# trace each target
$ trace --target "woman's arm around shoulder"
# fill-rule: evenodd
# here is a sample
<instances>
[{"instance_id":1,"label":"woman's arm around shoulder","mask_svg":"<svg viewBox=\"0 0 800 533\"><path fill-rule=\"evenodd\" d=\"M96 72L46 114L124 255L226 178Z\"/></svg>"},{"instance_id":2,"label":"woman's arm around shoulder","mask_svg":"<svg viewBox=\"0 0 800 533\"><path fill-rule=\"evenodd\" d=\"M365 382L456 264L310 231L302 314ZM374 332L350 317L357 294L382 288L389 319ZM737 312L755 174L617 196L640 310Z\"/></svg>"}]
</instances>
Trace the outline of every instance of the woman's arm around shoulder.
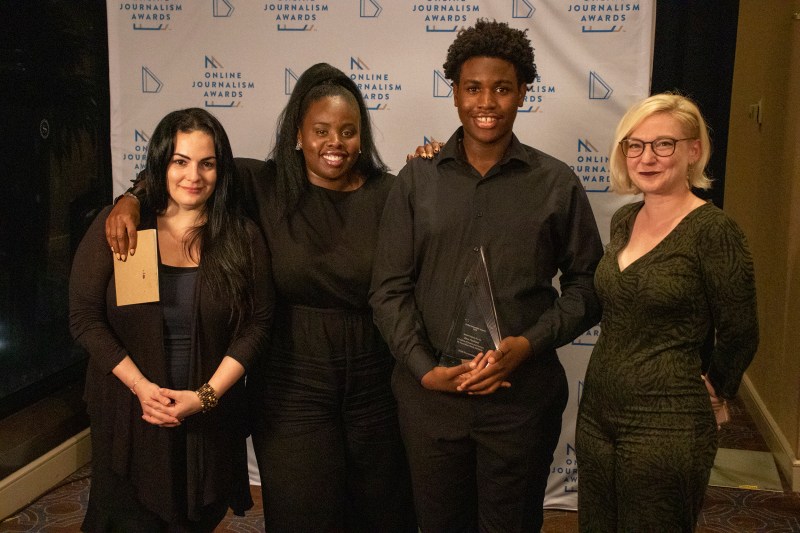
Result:
<instances>
[{"instance_id":1,"label":"woman's arm around shoulder","mask_svg":"<svg viewBox=\"0 0 800 533\"><path fill-rule=\"evenodd\" d=\"M246 158L234 158L241 194L241 201L245 214L252 220L261 227L265 235L271 213L270 201L274 196L276 166L273 160L261 160Z\"/></svg>"}]
</instances>

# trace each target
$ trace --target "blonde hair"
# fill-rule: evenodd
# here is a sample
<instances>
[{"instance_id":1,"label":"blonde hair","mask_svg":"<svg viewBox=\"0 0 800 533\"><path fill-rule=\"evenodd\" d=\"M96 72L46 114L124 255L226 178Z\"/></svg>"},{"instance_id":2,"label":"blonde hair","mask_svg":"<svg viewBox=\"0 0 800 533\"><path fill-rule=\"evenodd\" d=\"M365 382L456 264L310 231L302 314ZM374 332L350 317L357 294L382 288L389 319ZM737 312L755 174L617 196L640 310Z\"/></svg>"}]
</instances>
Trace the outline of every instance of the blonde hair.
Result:
<instances>
[{"instance_id":1,"label":"blonde hair","mask_svg":"<svg viewBox=\"0 0 800 533\"><path fill-rule=\"evenodd\" d=\"M711 155L711 146L707 125L696 103L684 96L672 93L661 93L649 97L633 105L624 115L617 126L611 151L610 163L611 179L611 188L618 194L637 194L641 192L633 183L628 173L626 160L619 143L646 119L655 114L666 113L676 119L682 126L687 137L697 138L701 143L700 158L689 167L688 182L692 187L708 190L711 186L711 181L704 171Z\"/></svg>"}]
</instances>

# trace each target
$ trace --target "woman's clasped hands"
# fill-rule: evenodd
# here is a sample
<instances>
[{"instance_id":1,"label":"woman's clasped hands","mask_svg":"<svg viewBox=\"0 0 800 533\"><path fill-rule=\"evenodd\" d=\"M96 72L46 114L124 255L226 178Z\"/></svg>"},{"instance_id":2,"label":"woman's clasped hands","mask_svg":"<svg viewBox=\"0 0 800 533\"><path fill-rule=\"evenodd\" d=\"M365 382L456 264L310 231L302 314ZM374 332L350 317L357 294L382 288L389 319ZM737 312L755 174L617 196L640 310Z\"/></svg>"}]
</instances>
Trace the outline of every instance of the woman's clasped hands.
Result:
<instances>
[{"instance_id":1,"label":"woman's clasped hands","mask_svg":"<svg viewBox=\"0 0 800 533\"><path fill-rule=\"evenodd\" d=\"M183 422L185 418L201 411L202 407L200 400L196 392L188 390L175 390L164 388L145 379L146 383L138 384L136 393L142 409L142 419L149 424L161 427L177 427Z\"/></svg>"}]
</instances>

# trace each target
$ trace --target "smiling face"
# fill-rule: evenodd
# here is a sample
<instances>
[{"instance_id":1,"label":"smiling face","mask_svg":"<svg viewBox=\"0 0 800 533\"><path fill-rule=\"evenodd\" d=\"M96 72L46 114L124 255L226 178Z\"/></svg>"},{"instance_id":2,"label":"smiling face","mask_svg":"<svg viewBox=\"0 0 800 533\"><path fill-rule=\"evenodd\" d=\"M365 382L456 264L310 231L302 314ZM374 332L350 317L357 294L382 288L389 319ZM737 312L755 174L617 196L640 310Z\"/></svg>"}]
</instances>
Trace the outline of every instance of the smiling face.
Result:
<instances>
[{"instance_id":1,"label":"smiling face","mask_svg":"<svg viewBox=\"0 0 800 533\"><path fill-rule=\"evenodd\" d=\"M178 132L175 137L175 147L167 168L167 185L169 197L169 204L183 210L193 210L202 209L215 189L217 177L217 162L213 138L208 133L198 130L190 132Z\"/></svg>"},{"instance_id":2,"label":"smiling face","mask_svg":"<svg viewBox=\"0 0 800 533\"><path fill-rule=\"evenodd\" d=\"M313 102L308 107L297 135L297 140L301 144L308 178L311 183L326 188L340 190L347 190L359 183L358 177L350 174L359 156L360 146L360 111L354 99L336 95L324 97Z\"/></svg>"},{"instance_id":3,"label":"smiling face","mask_svg":"<svg viewBox=\"0 0 800 533\"><path fill-rule=\"evenodd\" d=\"M468 154L471 147L497 147L504 150L510 141L518 108L523 105L527 85L518 82L514 65L506 60L490 57L473 57L463 63L460 70L459 82L454 84L454 103L458 110L459 117L464 129L464 144Z\"/></svg>"},{"instance_id":4,"label":"smiling face","mask_svg":"<svg viewBox=\"0 0 800 533\"><path fill-rule=\"evenodd\" d=\"M650 144L646 145L642 154L633 158L626 158L627 170L633 184L646 195L668 195L684 193L689 189L688 176L689 165L697 162L701 153L700 140L690 139L678 142L675 146L675 152L670 156L659 156L655 155ZM626 138L649 142L660 137L668 137L674 139L683 139L691 136L677 119L668 113L657 113L648 117L632 130Z\"/></svg>"}]
</instances>

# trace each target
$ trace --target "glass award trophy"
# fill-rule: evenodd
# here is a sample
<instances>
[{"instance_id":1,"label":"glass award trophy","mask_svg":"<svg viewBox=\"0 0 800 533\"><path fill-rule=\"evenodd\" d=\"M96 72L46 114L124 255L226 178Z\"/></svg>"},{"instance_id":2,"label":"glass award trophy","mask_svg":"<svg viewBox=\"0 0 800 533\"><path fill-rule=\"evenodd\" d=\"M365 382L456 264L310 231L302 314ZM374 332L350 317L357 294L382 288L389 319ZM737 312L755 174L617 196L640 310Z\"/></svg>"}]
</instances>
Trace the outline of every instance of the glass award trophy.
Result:
<instances>
[{"instance_id":1,"label":"glass award trophy","mask_svg":"<svg viewBox=\"0 0 800 533\"><path fill-rule=\"evenodd\" d=\"M458 301L445 345L441 352L439 366L453 367L475 358L479 353L498 349L501 340L493 294L483 247L481 247L474 263L470 269L460 289Z\"/></svg>"}]
</instances>

